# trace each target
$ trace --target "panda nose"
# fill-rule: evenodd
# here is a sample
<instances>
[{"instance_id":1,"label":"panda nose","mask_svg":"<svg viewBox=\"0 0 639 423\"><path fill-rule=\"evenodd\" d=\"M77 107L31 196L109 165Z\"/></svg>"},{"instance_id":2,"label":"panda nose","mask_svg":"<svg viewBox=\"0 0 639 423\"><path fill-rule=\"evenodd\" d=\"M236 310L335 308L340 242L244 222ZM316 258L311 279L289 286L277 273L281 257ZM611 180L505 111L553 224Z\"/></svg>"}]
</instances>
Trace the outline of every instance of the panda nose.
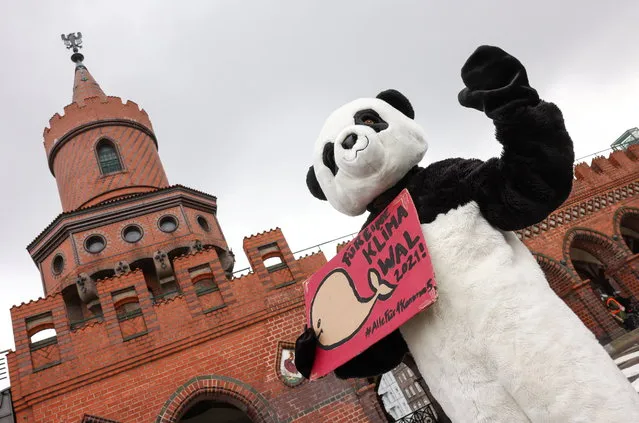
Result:
<instances>
[{"instance_id":1,"label":"panda nose","mask_svg":"<svg viewBox=\"0 0 639 423\"><path fill-rule=\"evenodd\" d=\"M341 145L345 149L351 149L356 143L357 139L357 135L353 133L352 133L347 136L346 136Z\"/></svg>"}]
</instances>

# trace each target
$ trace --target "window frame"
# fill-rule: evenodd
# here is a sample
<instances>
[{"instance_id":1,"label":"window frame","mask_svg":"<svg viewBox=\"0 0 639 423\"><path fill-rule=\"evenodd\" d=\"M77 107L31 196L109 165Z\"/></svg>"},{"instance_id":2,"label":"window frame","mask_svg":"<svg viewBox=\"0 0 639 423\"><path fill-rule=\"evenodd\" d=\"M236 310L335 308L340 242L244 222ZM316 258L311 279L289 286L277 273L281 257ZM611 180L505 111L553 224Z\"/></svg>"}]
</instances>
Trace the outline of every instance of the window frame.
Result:
<instances>
[{"instance_id":1,"label":"window frame","mask_svg":"<svg viewBox=\"0 0 639 423\"><path fill-rule=\"evenodd\" d=\"M64 256L61 252L57 252L52 259L51 264L51 269L52 273L54 276L58 276L62 274L65 269L66 265L66 260ZM57 259L60 259L62 261L61 265L59 269L57 269L56 262Z\"/></svg>"},{"instance_id":2,"label":"window frame","mask_svg":"<svg viewBox=\"0 0 639 423\"><path fill-rule=\"evenodd\" d=\"M98 166L101 176L107 176L123 172L125 171L124 164L117 143L113 140L107 137L102 137L97 140L94 147L94 150ZM113 151L115 155L115 158L109 160L113 161L117 158L118 165L118 169L105 172L105 168L102 161L100 153L100 148L104 145L109 146Z\"/></svg>"},{"instance_id":3,"label":"window frame","mask_svg":"<svg viewBox=\"0 0 639 423\"><path fill-rule=\"evenodd\" d=\"M176 215L170 214L162 214L157 220L157 226L160 231L164 233L169 234L175 233L178 229L180 225L180 222ZM174 220L175 224L175 228L174 229L170 231L166 231L163 229L161 224L163 219L170 219Z\"/></svg>"},{"instance_id":4,"label":"window frame","mask_svg":"<svg viewBox=\"0 0 639 423\"><path fill-rule=\"evenodd\" d=\"M144 235L144 231L142 227L139 225L135 223L130 223L125 226L121 231L121 236L122 240L129 244L134 244L139 242L143 239ZM131 241L126 239L126 232L131 229L136 229L140 232L140 237L135 241Z\"/></svg>"},{"instance_id":5,"label":"window frame","mask_svg":"<svg viewBox=\"0 0 639 423\"><path fill-rule=\"evenodd\" d=\"M101 234L97 233L93 233L86 236L86 237L83 242L83 244L85 251L91 254L98 254L104 251L107 247L107 240L105 236ZM97 251L91 251L88 244L90 239L92 239L93 238L100 238L102 241L103 245L101 249Z\"/></svg>"}]
</instances>

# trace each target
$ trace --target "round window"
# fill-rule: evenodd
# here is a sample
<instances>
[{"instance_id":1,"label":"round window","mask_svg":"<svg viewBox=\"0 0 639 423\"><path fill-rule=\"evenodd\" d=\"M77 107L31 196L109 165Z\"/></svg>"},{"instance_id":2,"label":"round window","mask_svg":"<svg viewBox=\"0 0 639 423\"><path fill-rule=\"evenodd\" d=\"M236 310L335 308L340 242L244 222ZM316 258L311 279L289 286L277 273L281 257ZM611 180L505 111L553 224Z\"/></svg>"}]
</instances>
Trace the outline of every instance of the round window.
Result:
<instances>
[{"instance_id":1,"label":"round window","mask_svg":"<svg viewBox=\"0 0 639 423\"><path fill-rule=\"evenodd\" d=\"M122 236L124 240L130 243L134 243L139 241L143 235L142 230L139 226L135 225L126 226L122 232Z\"/></svg>"},{"instance_id":2,"label":"round window","mask_svg":"<svg viewBox=\"0 0 639 423\"><path fill-rule=\"evenodd\" d=\"M208 232L210 231L210 227L207 220L202 216L198 216L197 219L197 221L200 226L204 231Z\"/></svg>"},{"instance_id":3,"label":"round window","mask_svg":"<svg viewBox=\"0 0 639 423\"><path fill-rule=\"evenodd\" d=\"M176 218L172 216L165 216L160 219L158 223L158 224L161 231L169 233L174 231L177 229L178 223Z\"/></svg>"},{"instance_id":4,"label":"round window","mask_svg":"<svg viewBox=\"0 0 639 423\"><path fill-rule=\"evenodd\" d=\"M53 273L57 275L61 273L64 268L64 259L62 255L61 254L57 254L53 259L52 264Z\"/></svg>"},{"instance_id":5,"label":"round window","mask_svg":"<svg viewBox=\"0 0 639 423\"><path fill-rule=\"evenodd\" d=\"M98 253L103 250L106 246L106 240L102 236L98 235L92 235L86 239L85 244L85 248L88 252L93 253Z\"/></svg>"}]
</instances>

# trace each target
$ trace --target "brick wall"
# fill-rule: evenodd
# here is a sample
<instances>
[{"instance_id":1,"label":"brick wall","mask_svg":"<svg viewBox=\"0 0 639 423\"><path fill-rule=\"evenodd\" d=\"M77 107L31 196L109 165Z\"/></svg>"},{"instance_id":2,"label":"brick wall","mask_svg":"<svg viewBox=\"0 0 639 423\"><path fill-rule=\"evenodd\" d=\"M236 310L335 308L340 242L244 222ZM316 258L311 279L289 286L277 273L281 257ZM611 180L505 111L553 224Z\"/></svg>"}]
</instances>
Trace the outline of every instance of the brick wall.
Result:
<instances>
[{"instance_id":1,"label":"brick wall","mask_svg":"<svg viewBox=\"0 0 639 423\"><path fill-rule=\"evenodd\" d=\"M600 340L606 342L623 334L625 330L614 321L588 280L584 281L578 274L571 259L571 248L576 248L589 252L605 266L605 275L618 284L623 295L639 298L639 257L633 255L621 235L620 221L624 216L639 214L639 146L635 145L624 151L613 152L608 158L596 157L590 166L582 162L575 167L575 178L571 194L567 201L544 221L518 232L518 236L537 257L552 287Z\"/></svg>"},{"instance_id":2,"label":"brick wall","mask_svg":"<svg viewBox=\"0 0 639 423\"><path fill-rule=\"evenodd\" d=\"M303 280L327 261L321 252L295 260L281 231L276 229L244 239L244 244L253 272L240 278L228 279L222 270L216 250L212 248L178 257L173 261L180 292L171 298L152 300L140 270L102 280L96 284L104 316L71 330L62 295L56 294L11 309L17 350L9 354L8 361L12 377L15 408L19 422L80 422L84 413L121 422L173 422L202 394L243 406L255 422L380 422L384 421L373 388L364 381L342 381L330 376L314 382L303 381L295 386L286 385L278 369L283 348L291 348L304 324ZM36 331L55 328L56 339L33 344L29 339ZM284 266L270 272L263 264L265 256L282 257ZM209 277L215 281L217 289L196 291L195 283ZM123 303L139 307L139 312L120 314ZM288 278L280 276L284 269Z\"/></svg>"}]
</instances>

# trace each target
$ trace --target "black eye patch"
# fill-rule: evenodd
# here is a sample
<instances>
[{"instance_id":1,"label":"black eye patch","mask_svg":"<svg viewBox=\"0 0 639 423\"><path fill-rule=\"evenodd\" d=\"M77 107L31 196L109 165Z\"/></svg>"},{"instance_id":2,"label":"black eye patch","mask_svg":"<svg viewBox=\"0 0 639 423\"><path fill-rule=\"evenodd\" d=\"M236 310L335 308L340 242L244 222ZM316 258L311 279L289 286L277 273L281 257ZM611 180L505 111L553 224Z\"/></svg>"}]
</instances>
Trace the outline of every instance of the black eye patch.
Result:
<instances>
[{"instance_id":1,"label":"black eye patch","mask_svg":"<svg viewBox=\"0 0 639 423\"><path fill-rule=\"evenodd\" d=\"M334 143L330 142L325 145L323 151L323 161L324 165L328 167L331 171L334 176L338 173L338 168L335 161L334 148Z\"/></svg>"},{"instance_id":2,"label":"black eye patch","mask_svg":"<svg viewBox=\"0 0 639 423\"><path fill-rule=\"evenodd\" d=\"M365 109L357 112L354 116L354 123L357 125L363 125L368 126L374 129L378 133L388 128L388 123L383 120L375 110L371 109Z\"/></svg>"}]
</instances>

